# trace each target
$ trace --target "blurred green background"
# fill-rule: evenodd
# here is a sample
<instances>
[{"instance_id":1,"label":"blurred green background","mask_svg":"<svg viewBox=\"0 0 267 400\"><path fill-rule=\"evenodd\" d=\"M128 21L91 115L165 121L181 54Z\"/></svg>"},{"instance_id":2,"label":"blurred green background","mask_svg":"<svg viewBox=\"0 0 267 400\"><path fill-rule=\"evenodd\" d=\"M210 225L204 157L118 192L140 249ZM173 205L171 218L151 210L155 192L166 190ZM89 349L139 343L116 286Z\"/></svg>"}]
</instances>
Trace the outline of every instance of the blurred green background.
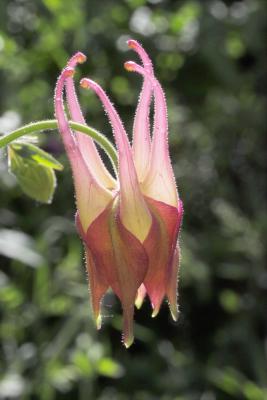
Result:
<instances>
[{"instance_id":1,"label":"blurred green background","mask_svg":"<svg viewBox=\"0 0 267 400\"><path fill-rule=\"evenodd\" d=\"M166 303L156 319L150 319L151 310L147 300L135 317L135 343L127 352L121 343L121 311L117 300L109 293L104 300L104 326L100 332L96 332L91 316L83 257L82 245L75 231L73 189L70 171L58 133L41 134L40 144L65 164L64 172L57 173L58 185L52 205L42 205L27 198L7 170L6 150L0 154L0 296L1 314L0 337L0 399L143 400L267 400L267 283L266 254L267 218L266 208L267 190L267 135L266 112L267 80L267 4L265 0L190 0L186 1L156 0L0 0L0 132L6 132L31 121L53 117L53 89L60 70L70 55L80 49L88 55L88 62L80 67L77 76L89 76L101 83L110 95L130 132L141 83L140 77L123 70L124 61L136 58L134 52L128 52L125 41L130 37L140 40L153 59L156 73L166 91L169 114L171 155L185 211L181 241L182 255L179 296L181 314L178 323L172 323ZM81 102L89 124L111 136L111 130L98 99L90 92L79 90Z\"/></svg>"}]
</instances>

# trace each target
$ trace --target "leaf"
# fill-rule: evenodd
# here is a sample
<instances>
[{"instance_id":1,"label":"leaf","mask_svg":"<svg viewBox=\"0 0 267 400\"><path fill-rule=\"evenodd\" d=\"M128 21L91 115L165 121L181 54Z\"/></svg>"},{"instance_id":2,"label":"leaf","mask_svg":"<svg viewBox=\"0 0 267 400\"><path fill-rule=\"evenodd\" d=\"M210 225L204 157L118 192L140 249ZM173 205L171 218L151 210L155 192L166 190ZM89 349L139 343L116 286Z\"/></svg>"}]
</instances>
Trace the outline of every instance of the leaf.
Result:
<instances>
[{"instance_id":1,"label":"leaf","mask_svg":"<svg viewBox=\"0 0 267 400\"><path fill-rule=\"evenodd\" d=\"M64 168L62 164L57 161L53 156L36 146L30 143L16 143L9 146L21 157L36 161L37 163L46 167L61 171Z\"/></svg>"},{"instance_id":2,"label":"leaf","mask_svg":"<svg viewBox=\"0 0 267 400\"><path fill-rule=\"evenodd\" d=\"M23 152L28 145L15 144L10 146L8 151L9 159L9 169L16 177L18 182L25 194L37 201L45 203L51 203L56 186L56 178L54 170L50 167L44 166L43 164L31 157L27 159L27 151Z\"/></svg>"},{"instance_id":3,"label":"leaf","mask_svg":"<svg viewBox=\"0 0 267 400\"><path fill-rule=\"evenodd\" d=\"M85 376L91 376L93 373L93 369L91 361L87 354L83 351L78 350L74 353L73 358L73 364L78 368L80 373Z\"/></svg>"},{"instance_id":4,"label":"leaf","mask_svg":"<svg viewBox=\"0 0 267 400\"><path fill-rule=\"evenodd\" d=\"M22 232L14 230L4 229L0 229L0 254L4 256L21 262L32 267L38 267L43 261L42 257L37 251L34 246L34 242L31 237Z\"/></svg>"},{"instance_id":5,"label":"leaf","mask_svg":"<svg viewBox=\"0 0 267 400\"><path fill-rule=\"evenodd\" d=\"M122 366L114 360L113 359L106 357L102 357L97 364L97 370L99 374L107 377L114 378L119 378L124 375L124 370Z\"/></svg>"}]
</instances>

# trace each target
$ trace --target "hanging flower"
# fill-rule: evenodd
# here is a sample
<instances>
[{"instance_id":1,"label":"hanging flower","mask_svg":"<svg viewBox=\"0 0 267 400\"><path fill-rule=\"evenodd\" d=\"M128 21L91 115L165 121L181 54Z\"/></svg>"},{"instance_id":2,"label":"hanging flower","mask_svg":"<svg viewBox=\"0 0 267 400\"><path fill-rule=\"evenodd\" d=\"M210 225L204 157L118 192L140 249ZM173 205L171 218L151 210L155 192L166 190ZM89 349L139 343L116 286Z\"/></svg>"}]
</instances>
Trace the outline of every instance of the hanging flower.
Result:
<instances>
[{"instance_id":1,"label":"hanging flower","mask_svg":"<svg viewBox=\"0 0 267 400\"><path fill-rule=\"evenodd\" d=\"M146 52L137 41L129 40L128 44L140 57L142 66L133 62L124 63L127 70L136 72L143 76L143 85L133 125L133 142L131 147L121 119L103 89L95 82L86 78L81 80L81 86L94 91L101 101L110 120L118 153L118 176L115 180L105 167L91 138L77 132L72 131L64 111L63 92L65 87L68 109L72 120L78 123L85 124L75 91L73 76L76 65L85 61L85 56L80 52L72 57L58 79L55 91L55 112L59 128L72 169L76 196L77 211L76 218L77 228L84 243L90 288L92 308L97 327L101 328L101 299L110 287L120 300L123 311L123 342L127 348L133 343L133 325L134 303L139 309L147 293L153 309L152 316L156 316L166 295L173 319L176 320L178 315L177 300L177 280L179 261L178 237L182 218L182 203L178 196L168 150L168 127L166 103L163 90L154 75L152 63ZM154 100L154 127L151 139L149 117L152 96Z\"/></svg>"}]
</instances>

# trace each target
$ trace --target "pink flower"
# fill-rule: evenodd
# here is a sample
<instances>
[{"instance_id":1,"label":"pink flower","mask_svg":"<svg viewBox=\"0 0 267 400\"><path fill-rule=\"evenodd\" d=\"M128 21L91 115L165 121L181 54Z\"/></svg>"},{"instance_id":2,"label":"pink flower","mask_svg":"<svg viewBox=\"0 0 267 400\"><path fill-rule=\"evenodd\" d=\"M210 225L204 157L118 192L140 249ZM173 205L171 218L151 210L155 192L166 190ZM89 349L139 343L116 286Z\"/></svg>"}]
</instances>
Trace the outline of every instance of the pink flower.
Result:
<instances>
[{"instance_id":1,"label":"pink flower","mask_svg":"<svg viewBox=\"0 0 267 400\"><path fill-rule=\"evenodd\" d=\"M76 224L84 243L90 287L92 307L97 326L101 328L101 299L110 287L121 301L123 312L123 341L127 348L133 343L133 325L134 303L139 309L147 293L153 309L152 317L156 316L166 295L173 319L176 320L178 315L177 300L177 280L179 261L178 237L182 218L182 203L178 196L168 150L168 128L166 102L162 88L154 75L151 60L138 42L129 39L128 44L139 56L142 62L142 66L132 62L125 63L126 69L142 75L144 82L136 112L133 129L133 142L131 147L121 119L104 91L96 82L88 79L81 79L81 87L92 89L102 102L113 129L119 159L118 179L114 179L106 169L91 138L80 133L71 131L64 111L63 90L65 86L68 109L72 120L79 123L85 123L75 92L73 77L76 64L86 61L82 53L75 54L70 60L58 79L55 91L55 113L66 151L71 164L75 188L77 209ZM154 127L151 139L149 119L151 98L154 97Z\"/></svg>"}]
</instances>

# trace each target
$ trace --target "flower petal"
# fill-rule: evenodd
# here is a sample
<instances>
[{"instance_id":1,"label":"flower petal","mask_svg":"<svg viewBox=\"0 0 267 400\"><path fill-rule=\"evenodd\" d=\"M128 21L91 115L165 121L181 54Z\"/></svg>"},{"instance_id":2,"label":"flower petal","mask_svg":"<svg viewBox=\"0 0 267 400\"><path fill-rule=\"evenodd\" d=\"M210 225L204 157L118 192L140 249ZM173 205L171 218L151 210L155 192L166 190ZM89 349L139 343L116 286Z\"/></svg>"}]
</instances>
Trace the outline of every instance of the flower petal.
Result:
<instances>
[{"instance_id":1,"label":"flower petal","mask_svg":"<svg viewBox=\"0 0 267 400\"><path fill-rule=\"evenodd\" d=\"M76 215L76 226L79 233L81 237L84 241L85 254L86 260L86 265L89 281L90 295L91 305L97 329L100 329L102 320L101 315L101 301L109 286L104 272L102 268L97 268L91 252L86 243L86 238L80 220L78 212Z\"/></svg>"},{"instance_id":2,"label":"flower petal","mask_svg":"<svg viewBox=\"0 0 267 400\"><path fill-rule=\"evenodd\" d=\"M144 245L149 258L149 265L147 274L144 281L144 284L153 308L153 312L152 317L156 316L160 308L163 299L166 294L169 270L169 264L172 260L178 232L179 216L178 210L174 207L147 197L146 200L150 208L151 213L153 217L152 227Z\"/></svg>"},{"instance_id":3,"label":"flower petal","mask_svg":"<svg viewBox=\"0 0 267 400\"><path fill-rule=\"evenodd\" d=\"M178 211L178 218L176 230L178 238L173 255L173 258L169 264L169 268L167 281L166 294L169 302L169 306L173 320L177 322L178 316L178 304L177 300L178 294L178 278L180 262L180 254L179 239L179 235L181 228L183 213L183 205L181 200L179 200ZM172 244L175 245L175 243Z\"/></svg>"},{"instance_id":4,"label":"flower petal","mask_svg":"<svg viewBox=\"0 0 267 400\"><path fill-rule=\"evenodd\" d=\"M144 299L146 295L146 289L144 284L142 283L138 289L137 295L135 301L135 306L138 308L136 309L140 309L143 303Z\"/></svg>"},{"instance_id":5,"label":"flower petal","mask_svg":"<svg viewBox=\"0 0 267 400\"><path fill-rule=\"evenodd\" d=\"M148 259L146 251L139 240L127 230L121 221L119 214L117 217L117 223L113 223L114 219L110 220L112 221L110 225L115 258L118 270L118 272L121 288L123 288L121 295L121 301L123 309L123 320L124 324L123 329L123 339L126 347L129 347L132 343L134 338L133 333L133 327L134 305L137 291L144 279L147 272L148 264Z\"/></svg>"},{"instance_id":6,"label":"flower petal","mask_svg":"<svg viewBox=\"0 0 267 400\"><path fill-rule=\"evenodd\" d=\"M150 214L140 190L138 182L130 145L124 128L119 116L110 101L108 97L101 87L94 81L87 79L82 79L81 86L87 88L92 88L98 96L103 104L108 115L113 129L119 157L120 202L120 213L124 226L142 242L146 237L149 231L151 224L151 218Z\"/></svg>"},{"instance_id":7,"label":"flower petal","mask_svg":"<svg viewBox=\"0 0 267 400\"><path fill-rule=\"evenodd\" d=\"M144 75L144 81L137 107L133 127L133 144L132 142L133 155L139 182L143 181L146 175L149 164L151 146L150 129L150 108L152 93L152 85L150 80ZM137 53L141 59L145 69L153 76L153 67L150 58L140 44L134 40L129 40L127 43L130 48L137 52Z\"/></svg>"},{"instance_id":8,"label":"flower petal","mask_svg":"<svg viewBox=\"0 0 267 400\"><path fill-rule=\"evenodd\" d=\"M164 93L158 81L153 77L142 67L134 62L130 61L125 63L125 68L129 71L134 71L149 78L153 85L155 104L154 126L150 162L147 175L142 185L142 190L144 194L159 201L161 201L172 206L177 207L178 203L178 197L175 180L170 160L168 148L168 127L166 102Z\"/></svg>"},{"instance_id":9,"label":"flower petal","mask_svg":"<svg viewBox=\"0 0 267 400\"><path fill-rule=\"evenodd\" d=\"M96 179L104 186L109 189L114 189L116 186L116 182L104 165L95 145L94 141L88 136L78 132L75 132L75 136L77 137L77 142L85 161L89 166ZM66 79L66 95L71 118L74 121L81 124L86 124L85 120L80 107L77 97L75 89L73 77L72 76ZM82 63L86 61L86 57L82 52L78 52L70 59L67 66L74 69L78 63Z\"/></svg>"},{"instance_id":10,"label":"flower petal","mask_svg":"<svg viewBox=\"0 0 267 400\"><path fill-rule=\"evenodd\" d=\"M179 313L177 300L178 290L178 276L179 270L180 250L178 244L174 252L172 261L170 267L170 271L167 282L166 292L169 303L169 306L173 320L177 322L178 316L178 311Z\"/></svg>"},{"instance_id":11,"label":"flower petal","mask_svg":"<svg viewBox=\"0 0 267 400\"><path fill-rule=\"evenodd\" d=\"M58 125L71 166L73 175L76 195L76 201L82 226L85 231L86 231L91 222L97 217L112 199L112 194L97 182L88 166L85 162L72 132L70 128L64 112L63 95L63 90L66 79L74 74L74 70L71 68L65 68L62 72L57 82L55 92L55 114L58 121Z\"/></svg>"},{"instance_id":12,"label":"flower petal","mask_svg":"<svg viewBox=\"0 0 267 400\"><path fill-rule=\"evenodd\" d=\"M118 211L118 207L115 202L113 206L109 205L103 212L89 227L85 235L83 236L87 247L90 251L97 271L101 271L106 280L108 286L110 286L119 298L122 305L124 318L123 339L126 347L129 347L133 340L133 323L134 303L137 291L145 277L148 266L148 260L147 255L140 241L126 229L120 219ZM92 293L93 297L97 297L99 292Z\"/></svg>"}]
</instances>

